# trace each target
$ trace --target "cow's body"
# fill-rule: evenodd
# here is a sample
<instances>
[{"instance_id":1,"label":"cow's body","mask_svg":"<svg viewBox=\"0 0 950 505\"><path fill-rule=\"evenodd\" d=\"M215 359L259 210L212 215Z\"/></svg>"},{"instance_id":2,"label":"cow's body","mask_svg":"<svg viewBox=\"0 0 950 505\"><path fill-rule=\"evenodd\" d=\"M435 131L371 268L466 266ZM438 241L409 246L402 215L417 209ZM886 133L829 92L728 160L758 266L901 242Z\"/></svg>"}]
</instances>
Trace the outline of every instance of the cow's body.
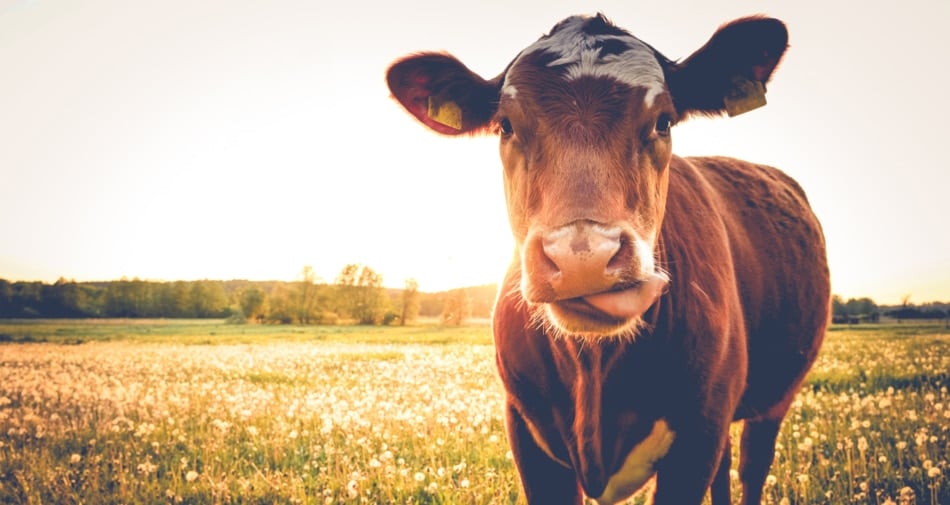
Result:
<instances>
[{"instance_id":1,"label":"cow's body","mask_svg":"<svg viewBox=\"0 0 950 505\"><path fill-rule=\"evenodd\" d=\"M671 155L670 126L692 114L734 113L765 102L760 95L786 47L787 35L780 21L763 18L740 19L720 29L708 44L682 63L673 63L636 38L600 17L569 17L518 56L499 77L484 81L449 55L430 53L406 58L392 66L387 79L395 97L422 122L439 133L454 134L493 129L499 133L509 214L518 252L501 289L493 317L498 370L506 389L508 436L527 498L530 504L580 504L585 494L601 504L618 503L656 474L655 505L698 505L710 487L714 505L730 502L728 427L735 420L745 420L739 469L745 503L758 505L780 423L820 347L829 313L829 277L822 231L799 186L779 170L728 158L681 158Z\"/></svg>"},{"instance_id":2,"label":"cow's body","mask_svg":"<svg viewBox=\"0 0 950 505\"><path fill-rule=\"evenodd\" d=\"M648 434L660 418L682 443L683 433L717 431L733 420L746 419L777 427L796 391L787 385L798 384L817 354L827 320L828 274L821 230L797 184L776 169L725 158L673 158L665 221L660 240L660 261L670 273L671 287L644 317L654 328L632 341L612 340L596 343L552 336L533 326L520 292L520 263L510 268L495 309L494 328L498 368L509 397L512 442L523 457L522 472L539 474L532 503L574 503L567 496L578 496L578 484L589 496L603 497L610 477L619 471L632 448ZM699 455L717 449L718 440L693 441L671 456L708 465L712 460ZM685 497L701 497L709 483L683 480L674 472L669 490ZM540 475L563 474L560 478L540 479Z\"/></svg>"}]
</instances>

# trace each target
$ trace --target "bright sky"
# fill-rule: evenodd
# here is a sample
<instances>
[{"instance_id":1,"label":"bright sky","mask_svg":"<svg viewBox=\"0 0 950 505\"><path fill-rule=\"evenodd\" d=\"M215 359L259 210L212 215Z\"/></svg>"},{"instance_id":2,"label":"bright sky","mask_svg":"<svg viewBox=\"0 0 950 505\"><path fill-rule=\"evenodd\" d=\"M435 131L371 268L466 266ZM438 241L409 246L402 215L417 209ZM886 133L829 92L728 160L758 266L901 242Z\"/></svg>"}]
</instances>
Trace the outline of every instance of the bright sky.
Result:
<instances>
[{"instance_id":1,"label":"bright sky","mask_svg":"<svg viewBox=\"0 0 950 505\"><path fill-rule=\"evenodd\" d=\"M846 296L870 296L880 303L896 303L907 293L913 301L950 300L950 157L944 152L950 108L950 77L943 65L950 60L950 2L915 0L860 5L849 2L703 1L483 1L407 0L395 2L234 1L0 0L0 278L11 280L112 280L123 276L150 279L294 279L305 264L331 282L346 262L368 263L394 288L415 276L424 292L499 280L512 253L495 138L446 139L420 127L389 98L383 75L391 60L418 50L448 50L484 76L494 76L521 50L569 14L601 12L672 58L682 58L703 44L719 24L745 14L764 13L783 19L789 25L791 47L769 88L769 106L733 119L698 120L673 129L674 151L681 155L724 154L778 166L801 182L824 226L830 251L834 292Z\"/></svg>"}]
</instances>

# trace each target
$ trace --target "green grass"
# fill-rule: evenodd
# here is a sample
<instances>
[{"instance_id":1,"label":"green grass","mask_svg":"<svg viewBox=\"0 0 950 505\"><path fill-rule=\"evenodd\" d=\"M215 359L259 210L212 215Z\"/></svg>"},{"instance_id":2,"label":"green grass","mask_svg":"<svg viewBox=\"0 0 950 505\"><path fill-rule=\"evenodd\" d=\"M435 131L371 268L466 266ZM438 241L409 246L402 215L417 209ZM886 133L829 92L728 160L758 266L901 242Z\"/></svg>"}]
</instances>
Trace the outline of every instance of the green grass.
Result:
<instances>
[{"instance_id":1,"label":"green grass","mask_svg":"<svg viewBox=\"0 0 950 505\"><path fill-rule=\"evenodd\" d=\"M29 343L81 344L90 342L131 341L142 343L171 343L204 345L223 344L258 344L276 342L317 342L450 344L455 343L492 344L490 328L483 324L472 324L459 327L429 324L425 325L384 327L380 326L356 326L350 325L326 326L228 324L223 320L162 319L122 319L6 320L0 319L0 342Z\"/></svg>"},{"instance_id":2,"label":"green grass","mask_svg":"<svg viewBox=\"0 0 950 505\"><path fill-rule=\"evenodd\" d=\"M388 503L441 504L517 504L519 487L503 432L503 394L496 376L489 326L323 327L227 325L220 321L158 320L0 322L0 399L0 503L20 504L285 503L325 504ZM950 392L950 333L939 325L832 327L819 360L784 422L764 499L768 504L950 504Z\"/></svg>"}]
</instances>

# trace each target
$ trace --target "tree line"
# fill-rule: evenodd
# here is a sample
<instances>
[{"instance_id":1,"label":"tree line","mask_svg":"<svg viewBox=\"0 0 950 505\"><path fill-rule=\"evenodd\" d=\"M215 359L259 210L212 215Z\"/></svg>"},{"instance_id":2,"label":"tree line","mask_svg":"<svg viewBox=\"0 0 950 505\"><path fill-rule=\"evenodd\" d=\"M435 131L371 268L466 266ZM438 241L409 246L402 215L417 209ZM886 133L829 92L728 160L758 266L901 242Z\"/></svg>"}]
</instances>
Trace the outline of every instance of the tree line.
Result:
<instances>
[{"instance_id":1,"label":"tree line","mask_svg":"<svg viewBox=\"0 0 950 505\"><path fill-rule=\"evenodd\" d=\"M489 318L494 301L496 286L492 284L432 293L421 292L415 279L407 279L402 289L384 289L382 275L365 265L351 264L345 266L331 284L319 278L311 267L305 265L295 281L202 280L165 282L141 280L136 278L102 282L76 282L62 278L51 284L35 281L10 281L0 278L0 318L224 318L234 322L248 322L280 324L332 324L351 323L369 325L411 324L420 317L439 318L444 325L459 325L472 317ZM878 305L873 299L866 297L846 299L834 294L832 301L833 322L845 324L880 321L882 316L900 320L950 318L950 304L938 302L915 304L907 296L896 306Z\"/></svg>"},{"instance_id":2,"label":"tree line","mask_svg":"<svg viewBox=\"0 0 950 505\"><path fill-rule=\"evenodd\" d=\"M351 264L346 266L331 284L320 279L311 267L305 266L295 281L204 280L163 282L124 278L116 281L96 282L77 282L61 278L54 283L0 280L0 318L225 318L232 322L249 322L283 324L341 324L350 323L372 325L411 324L421 317L438 317L446 324L462 324L470 317L488 317L495 286L482 286L435 293L422 293L416 280L408 279L402 289L383 288L383 276L366 265Z\"/></svg>"},{"instance_id":3,"label":"tree line","mask_svg":"<svg viewBox=\"0 0 950 505\"><path fill-rule=\"evenodd\" d=\"M855 324L865 322L878 322L884 316L899 320L910 320L925 319L929 320L944 319L950 317L950 303L936 302L930 302L918 305L911 303L909 294L904 296L900 305L890 306L883 305L879 306L873 299L866 297L845 299L835 294L832 298L832 322L842 324Z\"/></svg>"}]
</instances>

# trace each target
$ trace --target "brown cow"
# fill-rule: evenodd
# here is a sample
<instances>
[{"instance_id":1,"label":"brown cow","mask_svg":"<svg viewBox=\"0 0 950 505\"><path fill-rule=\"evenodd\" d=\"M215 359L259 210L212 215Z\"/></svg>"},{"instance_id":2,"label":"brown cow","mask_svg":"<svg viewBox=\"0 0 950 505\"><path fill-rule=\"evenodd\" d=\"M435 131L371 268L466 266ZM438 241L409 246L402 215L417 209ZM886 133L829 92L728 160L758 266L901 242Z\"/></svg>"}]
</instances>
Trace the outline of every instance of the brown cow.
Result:
<instances>
[{"instance_id":1,"label":"brown cow","mask_svg":"<svg viewBox=\"0 0 950 505\"><path fill-rule=\"evenodd\" d=\"M780 424L820 348L829 314L829 277L822 231L799 185L775 168L719 157L681 158L671 154L671 127L691 115L735 114L764 104L764 87L787 47L787 31L780 21L763 17L742 18L721 27L706 45L682 62L674 62L599 15L569 17L518 55L498 77L485 81L447 53L422 53L399 60L388 71L387 80L394 97L424 124L443 135L492 131L499 135L509 216L518 252L502 286L493 316L497 366L507 392L507 432L527 499L530 504L581 504L583 493L604 505L624 500L656 474L656 505L699 505L710 487L714 505L729 504L730 422L744 419L739 470L745 504L759 504Z\"/></svg>"}]
</instances>

